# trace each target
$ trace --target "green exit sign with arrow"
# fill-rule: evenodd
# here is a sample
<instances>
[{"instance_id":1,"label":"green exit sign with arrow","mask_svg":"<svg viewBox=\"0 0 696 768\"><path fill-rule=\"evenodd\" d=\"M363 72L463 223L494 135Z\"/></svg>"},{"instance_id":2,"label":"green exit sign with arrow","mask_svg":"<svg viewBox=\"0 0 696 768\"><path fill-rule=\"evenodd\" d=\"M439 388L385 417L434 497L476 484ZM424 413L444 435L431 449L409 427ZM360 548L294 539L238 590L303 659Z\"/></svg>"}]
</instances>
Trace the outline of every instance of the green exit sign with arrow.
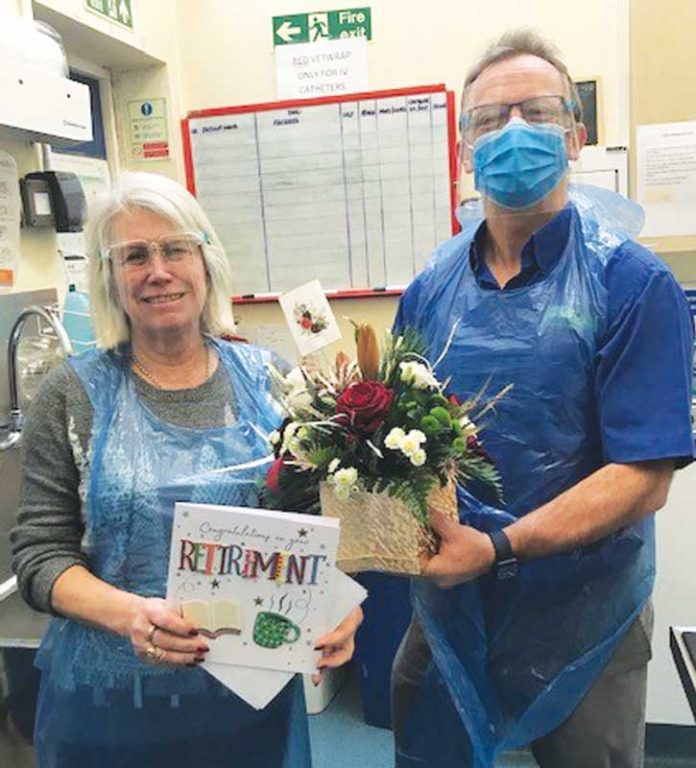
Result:
<instances>
[{"instance_id":1,"label":"green exit sign with arrow","mask_svg":"<svg viewBox=\"0 0 696 768\"><path fill-rule=\"evenodd\" d=\"M371 9L368 7L307 13L273 17L273 46L300 43L306 43L357 37L372 38L371 19Z\"/></svg>"}]
</instances>

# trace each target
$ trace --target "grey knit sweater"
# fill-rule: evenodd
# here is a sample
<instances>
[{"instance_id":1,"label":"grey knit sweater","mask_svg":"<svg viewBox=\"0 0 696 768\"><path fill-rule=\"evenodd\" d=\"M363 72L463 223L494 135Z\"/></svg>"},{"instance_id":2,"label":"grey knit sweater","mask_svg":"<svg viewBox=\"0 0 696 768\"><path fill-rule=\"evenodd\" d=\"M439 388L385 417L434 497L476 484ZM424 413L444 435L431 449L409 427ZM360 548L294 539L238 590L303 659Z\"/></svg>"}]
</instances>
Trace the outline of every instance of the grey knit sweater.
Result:
<instances>
[{"instance_id":1,"label":"grey knit sweater","mask_svg":"<svg viewBox=\"0 0 696 768\"><path fill-rule=\"evenodd\" d=\"M14 570L17 575L20 590L28 604L41 611L51 611L51 592L56 579L68 568L76 564L90 566L81 546L84 529L78 488L80 481L79 456L87 456L93 421L93 408L81 381L66 362L46 377L35 398L25 423L22 452L23 469L17 523L10 535ZM232 386L222 362L211 378L200 387L180 390L160 390L134 374L136 392L156 416L174 425L196 428L228 425L234 421L235 404Z\"/></svg>"}]
</instances>

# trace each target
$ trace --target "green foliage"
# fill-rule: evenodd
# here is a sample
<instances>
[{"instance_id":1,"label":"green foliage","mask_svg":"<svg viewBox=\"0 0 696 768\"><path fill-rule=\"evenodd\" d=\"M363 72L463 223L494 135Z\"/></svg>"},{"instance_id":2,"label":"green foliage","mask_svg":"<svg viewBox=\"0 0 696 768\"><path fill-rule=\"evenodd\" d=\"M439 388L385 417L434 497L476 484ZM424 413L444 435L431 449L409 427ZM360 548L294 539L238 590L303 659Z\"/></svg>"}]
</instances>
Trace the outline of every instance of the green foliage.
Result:
<instances>
[{"instance_id":1,"label":"green foliage","mask_svg":"<svg viewBox=\"0 0 696 768\"><path fill-rule=\"evenodd\" d=\"M403 502L412 510L422 526L429 527L428 497L430 492L438 483L438 479L428 472L419 471L410 479L400 484L392 483L389 487L389 495Z\"/></svg>"}]
</instances>

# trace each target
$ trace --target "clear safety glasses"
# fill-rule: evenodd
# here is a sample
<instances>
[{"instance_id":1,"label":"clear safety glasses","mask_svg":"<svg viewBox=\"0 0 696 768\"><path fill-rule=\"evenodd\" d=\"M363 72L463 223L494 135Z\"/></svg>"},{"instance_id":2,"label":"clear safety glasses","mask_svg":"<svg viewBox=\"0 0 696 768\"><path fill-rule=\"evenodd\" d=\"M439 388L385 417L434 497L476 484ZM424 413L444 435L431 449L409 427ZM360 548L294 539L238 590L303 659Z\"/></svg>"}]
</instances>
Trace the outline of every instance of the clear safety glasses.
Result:
<instances>
[{"instance_id":1,"label":"clear safety glasses","mask_svg":"<svg viewBox=\"0 0 696 768\"><path fill-rule=\"evenodd\" d=\"M526 122L532 124L555 124L569 129L572 125L574 104L564 97L556 95L550 95L531 98L515 103L506 103L488 104L475 107L462 114L460 121L460 131L466 143L471 147L477 139L486 134L503 128L509 121L513 108L517 108L522 119Z\"/></svg>"},{"instance_id":2,"label":"clear safety glasses","mask_svg":"<svg viewBox=\"0 0 696 768\"><path fill-rule=\"evenodd\" d=\"M166 264L171 265L184 264L190 261L200 253L201 246L207 242L205 237L197 233L188 232L163 235L156 240L150 241L142 239L129 240L108 245L101 250L102 258L110 259L113 265L119 267L127 272L137 272L145 270L151 266L153 253L158 252Z\"/></svg>"}]
</instances>

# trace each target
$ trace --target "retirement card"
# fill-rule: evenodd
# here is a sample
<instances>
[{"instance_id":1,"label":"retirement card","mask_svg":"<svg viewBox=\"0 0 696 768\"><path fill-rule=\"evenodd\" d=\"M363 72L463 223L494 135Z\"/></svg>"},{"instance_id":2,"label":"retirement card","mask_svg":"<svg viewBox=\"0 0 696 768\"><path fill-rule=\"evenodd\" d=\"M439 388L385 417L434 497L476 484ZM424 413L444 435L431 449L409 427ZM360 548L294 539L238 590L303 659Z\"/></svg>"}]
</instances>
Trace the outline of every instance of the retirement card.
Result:
<instances>
[{"instance_id":1,"label":"retirement card","mask_svg":"<svg viewBox=\"0 0 696 768\"><path fill-rule=\"evenodd\" d=\"M339 531L338 521L331 518L265 510L186 503L176 503L169 568L167 596L207 639L210 651L206 656L206 662L297 672L314 672L319 652L314 650L314 642L331 627L329 619L336 572L335 561Z\"/></svg>"}]
</instances>

